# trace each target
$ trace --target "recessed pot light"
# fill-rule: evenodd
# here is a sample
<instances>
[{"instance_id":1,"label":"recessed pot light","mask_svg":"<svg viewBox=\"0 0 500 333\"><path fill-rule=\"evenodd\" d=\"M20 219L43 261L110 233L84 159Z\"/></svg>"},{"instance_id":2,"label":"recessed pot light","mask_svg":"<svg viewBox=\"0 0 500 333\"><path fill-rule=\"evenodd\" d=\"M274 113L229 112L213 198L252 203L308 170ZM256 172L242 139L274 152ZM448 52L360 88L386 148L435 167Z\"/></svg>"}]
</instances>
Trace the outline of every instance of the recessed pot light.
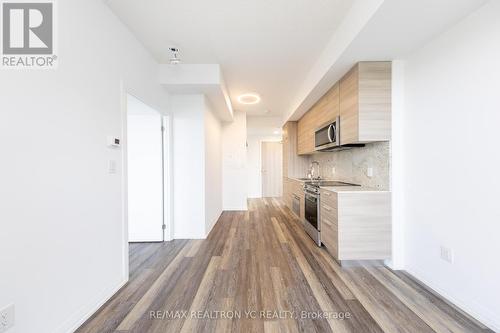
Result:
<instances>
[{"instance_id":1,"label":"recessed pot light","mask_svg":"<svg viewBox=\"0 0 500 333\"><path fill-rule=\"evenodd\" d=\"M238 102L242 104L255 104L259 103L261 99L259 95L258 94L250 93L245 93L247 94L243 94L238 97Z\"/></svg>"}]
</instances>

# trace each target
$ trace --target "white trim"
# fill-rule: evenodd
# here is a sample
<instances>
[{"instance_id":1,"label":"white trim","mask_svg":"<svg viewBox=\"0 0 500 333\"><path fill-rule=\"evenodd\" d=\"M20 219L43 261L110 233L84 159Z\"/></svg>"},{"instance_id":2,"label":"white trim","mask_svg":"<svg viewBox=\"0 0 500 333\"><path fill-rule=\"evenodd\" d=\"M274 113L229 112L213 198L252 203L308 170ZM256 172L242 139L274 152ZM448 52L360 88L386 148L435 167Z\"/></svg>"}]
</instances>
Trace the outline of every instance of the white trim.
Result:
<instances>
[{"instance_id":1,"label":"white trim","mask_svg":"<svg viewBox=\"0 0 500 333\"><path fill-rule=\"evenodd\" d=\"M431 279L427 278L425 273L421 270L415 267L407 267L406 271L426 286L431 289L443 298L474 318L490 329L496 332L500 332L500 318L498 314L486 308L481 304L475 300L471 299L466 300L461 298L457 298L453 296L442 287L437 284L438 283L431 282Z\"/></svg>"},{"instance_id":2,"label":"white trim","mask_svg":"<svg viewBox=\"0 0 500 333\"><path fill-rule=\"evenodd\" d=\"M245 204L245 206L236 206L226 207L222 210L225 211L248 211L248 204Z\"/></svg>"},{"instance_id":3,"label":"white trim","mask_svg":"<svg viewBox=\"0 0 500 333\"><path fill-rule=\"evenodd\" d=\"M404 153L405 155L404 133L404 111L405 89L405 79L404 74L405 66L405 62L400 60L392 60L392 98L391 127L392 129L390 147L390 179L392 215L392 259L385 262L389 267L396 270L404 269L405 259L405 176Z\"/></svg>"},{"instance_id":4,"label":"white trim","mask_svg":"<svg viewBox=\"0 0 500 333\"><path fill-rule=\"evenodd\" d=\"M76 331L80 326L92 316L107 302L128 282L128 278L122 280L118 285L110 288L106 288L104 292L92 302L82 307L72 315L60 326L54 331L57 333L72 333Z\"/></svg>"},{"instance_id":5,"label":"white trim","mask_svg":"<svg viewBox=\"0 0 500 333\"><path fill-rule=\"evenodd\" d=\"M172 155L173 151L172 146L172 115L162 115L162 124L165 129L163 133L164 167L164 221L166 228L164 231L164 241L171 241L173 238L173 188Z\"/></svg>"},{"instance_id":6,"label":"white trim","mask_svg":"<svg viewBox=\"0 0 500 333\"><path fill-rule=\"evenodd\" d=\"M128 213L128 158L127 153L128 149L127 130L127 92L124 86L124 82L120 80L120 96L122 132L122 242L123 240L122 249L122 274L124 279L128 280L129 276L129 258Z\"/></svg>"},{"instance_id":7,"label":"white trim","mask_svg":"<svg viewBox=\"0 0 500 333\"><path fill-rule=\"evenodd\" d=\"M128 149L127 140L127 95L130 95L156 111L161 117L162 126L165 126L165 130L162 134L163 138L163 162L164 176L163 181L167 184L164 188L163 201L164 209L163 222L166 226L166 230L162 230L163 241L169 241L173 239L173 201L172 161L172 115L163 113L157 108L145 102L139 97L125 88L121 83L122 113L122 160L123 170L122 174L123 196L122 200L123 208L123 221L124 239L125 243L123 255L124 265L124 269L126 266L126 275L128 276L129 254L128 215L128 166L127 153Z\"/></svg>"},{"instance_id":8,"label":"white trim","mask_svg":"<svg viewBox=\"0 0 500 333\"><path fill-rule=\"evenodd\" d=\"M223 212L221 209L221 212L220 212L218 217L215 220L215 221L211 223L211 227L206 231L205 239L207 238L210 233L213 229L216 224L218 223Z\"/></svg>"}]
</instances>

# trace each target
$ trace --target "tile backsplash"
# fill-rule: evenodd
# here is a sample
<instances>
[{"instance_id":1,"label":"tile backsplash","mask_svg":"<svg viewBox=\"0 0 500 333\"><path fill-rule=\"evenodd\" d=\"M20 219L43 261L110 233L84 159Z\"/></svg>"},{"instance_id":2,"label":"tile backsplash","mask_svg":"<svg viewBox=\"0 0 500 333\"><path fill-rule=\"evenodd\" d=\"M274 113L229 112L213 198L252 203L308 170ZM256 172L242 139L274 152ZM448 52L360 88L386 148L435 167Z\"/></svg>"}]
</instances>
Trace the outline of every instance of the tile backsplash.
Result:
<instances>
[{"instance_id":1,"label":"tile backsplash","mask_svg":"<svg viewBox=\"0 0 500 333\"><path fill-rule=\"evenodd\" d=\"M312 155L312 160L317 160L320 164L320 177L327 179L331 179L348 182L384 190L388 190L390 181L390 142L380 142L368 144L364 147L332 152L319 153ZM368 168L373 168L373 175L368 178Z\"/></svg>"}]
</instances>

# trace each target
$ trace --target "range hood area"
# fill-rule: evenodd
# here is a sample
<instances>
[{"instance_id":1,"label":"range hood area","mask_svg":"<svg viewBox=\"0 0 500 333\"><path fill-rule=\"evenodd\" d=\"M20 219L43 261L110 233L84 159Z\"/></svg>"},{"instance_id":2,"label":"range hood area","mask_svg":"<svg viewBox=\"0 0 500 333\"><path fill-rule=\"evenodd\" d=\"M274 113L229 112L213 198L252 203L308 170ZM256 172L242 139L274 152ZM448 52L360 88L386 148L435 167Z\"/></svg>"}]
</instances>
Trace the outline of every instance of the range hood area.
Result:
<instances>
[{"instance_id":1,"label":"range hood area","mask_svg":"<svg viewBox=\"0 0 500 333\"><path fill-rule=\"evenodd\" d=\"M316 152L330 152L346 150L354 148L364 147L366 145L364 144L346 144L344 145L340 145L328 148L320 149L316 149Z\"/></svg>"}]
</instances>

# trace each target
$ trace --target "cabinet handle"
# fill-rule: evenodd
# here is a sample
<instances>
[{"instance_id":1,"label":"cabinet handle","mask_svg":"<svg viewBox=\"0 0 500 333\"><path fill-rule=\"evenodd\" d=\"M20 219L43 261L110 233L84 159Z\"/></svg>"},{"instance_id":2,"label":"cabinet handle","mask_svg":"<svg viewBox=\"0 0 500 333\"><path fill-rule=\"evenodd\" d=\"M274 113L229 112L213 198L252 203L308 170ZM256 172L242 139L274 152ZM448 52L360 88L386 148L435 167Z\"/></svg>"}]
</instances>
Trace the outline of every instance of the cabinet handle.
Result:
<instances>
[{"instance_id":1,"label":"cabinet handle","mask_svg":"<svg viewBox=\"0 0 500 333\"><path fill-rule=\"evenodd\" d=\"M331 193L327 192L323 192L323 194L325 194L327 196L331 196Z\"/></svg>"},{"instance_id":2,"label":"cabinet handle","mask_svg":"<svg viewBox=\"0 0 500 333\"><path fill-rule=\"evenodd\" d=\"M328 206L323 206L323 208L327 211L331 212L331 208L327 207Z\"/></svg>"}]
</instances>

